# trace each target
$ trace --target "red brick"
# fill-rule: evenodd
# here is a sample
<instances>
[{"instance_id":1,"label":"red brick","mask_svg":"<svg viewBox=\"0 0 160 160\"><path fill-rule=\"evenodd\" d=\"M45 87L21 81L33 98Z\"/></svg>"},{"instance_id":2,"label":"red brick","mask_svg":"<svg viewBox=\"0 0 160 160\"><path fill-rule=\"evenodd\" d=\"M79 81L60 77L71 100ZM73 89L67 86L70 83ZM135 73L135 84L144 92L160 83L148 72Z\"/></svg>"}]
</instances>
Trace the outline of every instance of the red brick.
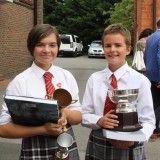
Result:
<instances>
[{"instance_id":1,"label":"red brick","mask_svg":"<svg viewBox=\"0 0 160 160\"><path fill-rule=\"evenodd\" d=\"M139 36L142 30L146 28L150 28L153 29L153 0L134 0L134 8L135 6L134 13L134 24L135 22L134 27L135 25L134 32L135 30L134 35L134 44L136 43L137 39ZM160 16L160 9L159 11L160 5L160 0L156 0L156 21ZM135 9L138 8L137 10Z\"/></svg>"},{"instance_id":2,"label":"red brick","mask_svg":"<svg viewBox=\"0 0 160 160\"><path fill-rule=\"evenodd\" d=\"M4 75L4 77L20 72L32 64L31 63L32 59L33 59L27 49L27 37L30 30L34 25L34 13L33 6L21 3L13 3L5 1L0 1L0 8L1 6L0 13L0 42L1 46L0 49L0 73ZM36 9L39 11L37 23L42 22L43 20L43 12L42 8L43 1L41 0L37 0L37 6L40 7Z\"/></svg>"}]
</instances>

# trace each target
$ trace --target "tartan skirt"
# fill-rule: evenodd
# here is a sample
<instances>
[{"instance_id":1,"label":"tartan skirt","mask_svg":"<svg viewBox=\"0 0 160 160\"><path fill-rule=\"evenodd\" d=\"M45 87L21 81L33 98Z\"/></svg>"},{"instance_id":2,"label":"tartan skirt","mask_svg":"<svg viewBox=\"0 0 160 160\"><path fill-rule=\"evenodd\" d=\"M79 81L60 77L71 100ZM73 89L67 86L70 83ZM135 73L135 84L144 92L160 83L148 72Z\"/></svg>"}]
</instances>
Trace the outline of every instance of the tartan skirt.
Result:
<instances>
[{"instance_id":1,"label":"tartan skirt","mask_svg":"<svg viewBox=\"0 0 160 160\"><path fill-rule=\"evenodd\" d=\"M86 151L85 160L146 160L146 157L144 149L144 144L137 144L136 146L127 148L120 149L120 148L113 147L103 136L102 128L98 130L92 130L90 134L88 142Z\"/></svg>"},{"instance_id":2,"label":"tartan skirt","mask_svg":"<svg viewBox=\"0 0 160 160\"><path fill-rule=\"evenodd\" d=\"M58 147L57 144L57 136L48 136L38 135L40 136L35 136L27 138L23 138L22 143L21 154L19 160L54 160L55 154L56 151ZM69 125L68 124L67 129L68 129L66 133L70 134L73 138L74 140L72 146L68 148L69 150L69 160L80 160L74 134L71 126Z\"/></svg>"}]
</instances>

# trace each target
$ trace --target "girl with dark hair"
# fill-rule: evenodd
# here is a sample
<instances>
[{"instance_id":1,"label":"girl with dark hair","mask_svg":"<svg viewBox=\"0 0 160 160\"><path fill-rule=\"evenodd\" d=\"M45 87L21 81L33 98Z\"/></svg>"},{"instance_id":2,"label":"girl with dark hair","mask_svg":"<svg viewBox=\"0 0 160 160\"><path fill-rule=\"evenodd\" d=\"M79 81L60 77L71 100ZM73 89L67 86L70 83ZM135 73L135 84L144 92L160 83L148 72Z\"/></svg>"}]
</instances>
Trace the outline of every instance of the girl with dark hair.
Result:
<instances>
[{"instance_id":1,"label":"girl with dark hair","mask_svg":"<svg viewBox=\"0 0 160 160\"><path fill-rule=\"evenodd\" d=\"M132 64L132 67L136 70L143 73L143 71L144 73L146 69L144 61L144 53L146 42L146 41L148 38L153 32L153 30L149 28L145 28L147 29L144 29L141 33L139 37L139 39L136 43L134 51L134 56Z\"/></svg>"},{"instance_id":2,"label":"girl with dark hair","mask_svg":"<svg viewBox=\"0 0 160 160\"><path fill-rule=\"evenodd\" d=\"M48 94L46 85L45 80L46 81L45 77L46 73L49 73L48 78L51 77L50 82L50 86L55 85L52 88L58 89L60 87L66 90L70 93L72 98L77 100L77 102L73 104L68 105L60 109L60 118L57 123L51 123L49 122L43 125L39 126L26 126L13 123L5 102L3 105L2 113L0 117L0 136L4 138L22 138L22 146L19 160L55 160L55 154L58 147L57 141L57 137L65 131L73 137L73 143L71 147L69 147L69 160L79 160L78 151L74 135L71 125L75 125L80 123L82 118L81 113L81 106L79 100L79 92L77 84L75 79L72 74L68 71L52 64L56 58L61 43L59 35L55 27L48 24L40 24L33 27L28 36L27 46L30 53L34 58L32 65L27 69L15 77L11 83L7 87L6 95L22 96L29 97L39 98L43 99L54 94ZM67 127L67 131L63 128Z\"/></svg>"}]
</instances>

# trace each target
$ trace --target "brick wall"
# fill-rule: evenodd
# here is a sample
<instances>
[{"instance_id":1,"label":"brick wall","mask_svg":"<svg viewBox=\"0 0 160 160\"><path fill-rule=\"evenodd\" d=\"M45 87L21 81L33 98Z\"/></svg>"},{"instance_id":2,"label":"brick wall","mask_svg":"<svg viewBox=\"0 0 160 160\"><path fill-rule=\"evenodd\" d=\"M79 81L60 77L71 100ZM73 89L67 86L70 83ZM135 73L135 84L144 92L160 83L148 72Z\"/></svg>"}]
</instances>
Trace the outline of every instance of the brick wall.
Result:
<instances>
[{"instance_id":1,"label":"brick wall","mask_svg":"<svg viewBox=\"0 0 160 160\"><path fill-rule=\"evenodd\" d=\"M155 18L155 22L160 16L160 0L135 0L135 8L134 12L135 18L134 24L135 22L134 27L135 25L134 29L135 33L134 31L134 41L136 42L138 38L138 37L143 29L147 28L151 28L152 29L156 28L155 24L154 19ZM156 7L156 13L155 17L154 17L153 11L153 7L155 1Z\"/></svg>"},{"instance_id":2,"label":"brick wall","mask_svg":"<svg viewBox=\"0 0 160 160\"><path fill-rule=\"evenodd\" d=\"M4 1L0 1L0 74L6 76L4 77L9 76L15 74L16 74L27 68L31 64L32 60L32 58L29 52L28 52L26 43L28 34L30 30L34 25L34 13L33 6L26 5L22 5L17 3L12 3ZM36 23L42 23L43 21L43 12L42 8L38 9L40 13L40 9L41 10L41 14L39 14L37 19L39 19L40 20ZM43 1L39 0L37 0L37 4L41 5Z\"/></svg>"}]
</instances>

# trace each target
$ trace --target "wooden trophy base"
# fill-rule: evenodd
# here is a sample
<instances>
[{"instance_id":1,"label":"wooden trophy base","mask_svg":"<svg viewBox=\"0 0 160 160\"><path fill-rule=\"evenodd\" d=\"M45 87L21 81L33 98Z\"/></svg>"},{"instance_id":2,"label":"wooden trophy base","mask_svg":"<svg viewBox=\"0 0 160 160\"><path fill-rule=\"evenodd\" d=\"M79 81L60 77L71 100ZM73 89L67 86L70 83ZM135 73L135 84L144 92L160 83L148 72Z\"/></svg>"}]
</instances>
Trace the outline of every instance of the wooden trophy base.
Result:
<instances>
[{"instance_id":1,"label":"wooden trophy base","mask_svg":"<svg viewBox=\"0 0 160 160\"><path fill-rule=\"evenodd\" d=\"M118 116L118 120L119 122L118 126L113 128L114 129L110 129L110 130L124 132L128 132L137 131L143 127L139 124L138 119L138 117L137 112L127 112L125 113L116 113L114 114Z\"/></svg>"}]
</instances>

